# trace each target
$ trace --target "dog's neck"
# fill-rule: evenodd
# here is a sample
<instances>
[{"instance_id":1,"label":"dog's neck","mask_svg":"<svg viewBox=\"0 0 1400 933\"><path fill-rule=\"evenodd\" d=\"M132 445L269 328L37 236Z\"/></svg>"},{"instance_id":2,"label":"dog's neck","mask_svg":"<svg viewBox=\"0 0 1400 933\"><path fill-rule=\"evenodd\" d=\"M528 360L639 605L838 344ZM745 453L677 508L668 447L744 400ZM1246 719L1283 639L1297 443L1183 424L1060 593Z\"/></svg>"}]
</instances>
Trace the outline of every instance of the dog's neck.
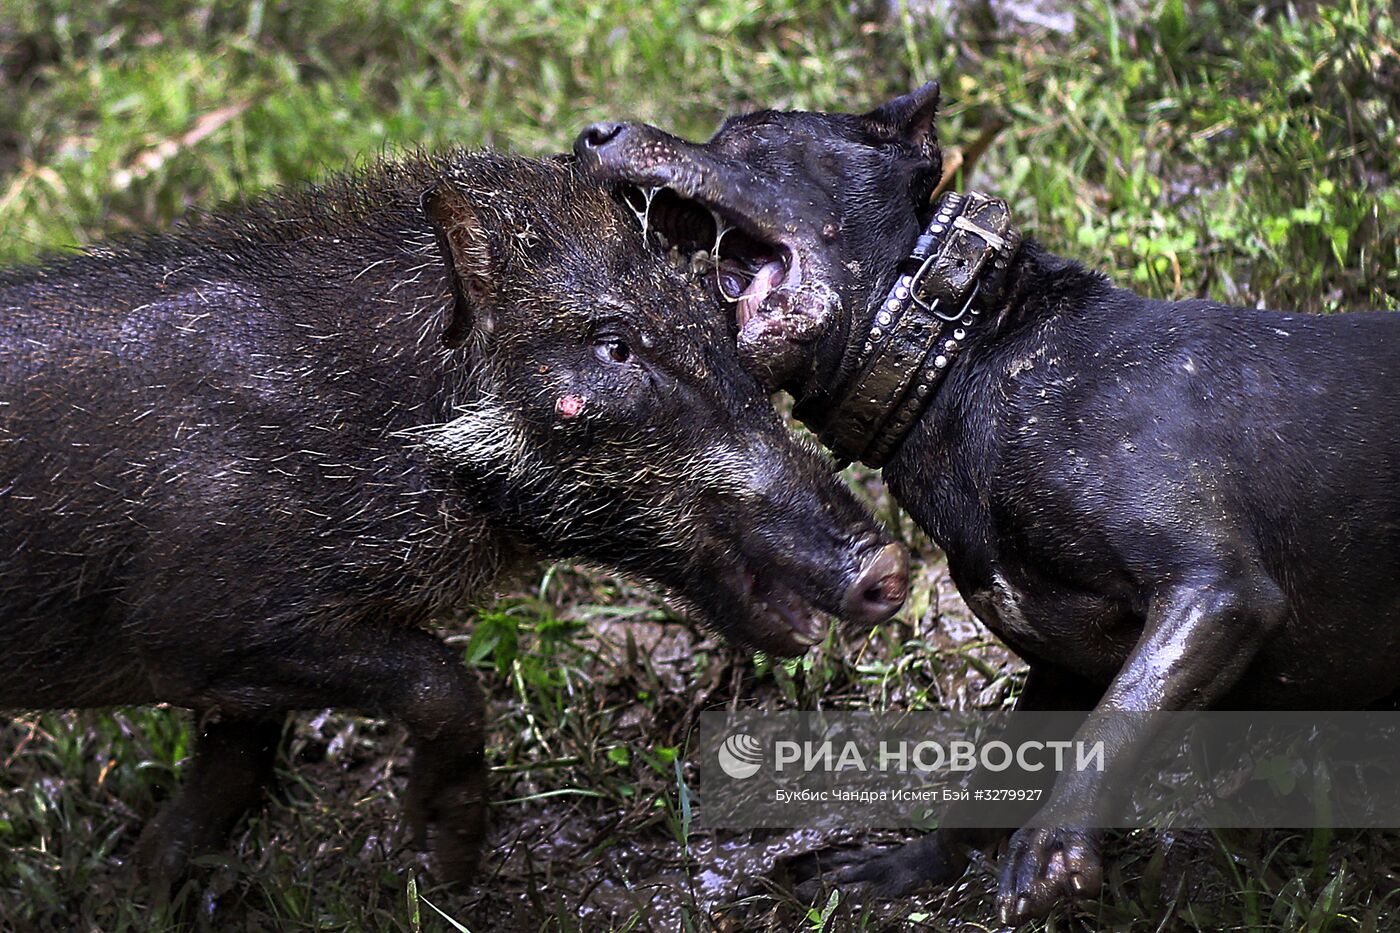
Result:
<instances>
[{"instance_id":1,"label":"dog's neck","mask_svg":"<svg viewBox=\"0 0 1400 933\"><path fill-rule=\"evenodd\" d=\"M834 349L820 348L813 366L816 378L801 391L794 411L840 459L883 466L936 393L957 355L985 324L1004 293L1008 270L1021 244L1004 201L976 193L946 194L936 205L930 221L897 271L886 296L859 322L849 320Z\"/></svg>"}]
</instances>

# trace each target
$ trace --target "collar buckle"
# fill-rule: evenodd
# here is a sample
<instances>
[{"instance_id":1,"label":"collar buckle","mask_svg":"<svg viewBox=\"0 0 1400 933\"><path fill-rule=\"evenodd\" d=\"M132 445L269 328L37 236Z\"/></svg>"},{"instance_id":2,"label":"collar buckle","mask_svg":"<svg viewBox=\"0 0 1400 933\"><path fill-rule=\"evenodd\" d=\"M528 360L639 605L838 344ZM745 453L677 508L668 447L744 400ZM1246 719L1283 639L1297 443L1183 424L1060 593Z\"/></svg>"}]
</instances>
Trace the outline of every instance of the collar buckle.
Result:
<instances>
[{"instance_id":1,"label":"collar buckle","mask_svg":"<svg viewBox=\"0 0 1400 933\"><path fill-rule=\"evenodd\" d=\"M835 403L817 408L805 399L795 411L839 458L881 467L888 461L942 383L955 356L964 348L980 315L979 296L985 304L1000 293L1005 272L1021 241L1004 201L973 192L962 194L950 192L939 201L924 232L918 237L902 267L907 271L898 276L886 299L876 309L866 333L853 335L854 368L829 397ZM943 308L958 307L955 314Z\"/></svg>"},{"instance_id":2,"label":"collar buckle","mask_svg":"<svg viewBox=\"0 0 1400 933\"><path fill-rule=\"evenodd\" d=\"M939 258L939 253L933 253L924 259L918 270L912 274L909 290L911 300L920 309L946 323L957 323L965 316L978 295L981 285L980 279L974 281L972 289L961 310L951 315L939 310L941 299L936 296L931 302L925 301L922 297L926 277L934 264Z\"/></svg>"}]
</instances>

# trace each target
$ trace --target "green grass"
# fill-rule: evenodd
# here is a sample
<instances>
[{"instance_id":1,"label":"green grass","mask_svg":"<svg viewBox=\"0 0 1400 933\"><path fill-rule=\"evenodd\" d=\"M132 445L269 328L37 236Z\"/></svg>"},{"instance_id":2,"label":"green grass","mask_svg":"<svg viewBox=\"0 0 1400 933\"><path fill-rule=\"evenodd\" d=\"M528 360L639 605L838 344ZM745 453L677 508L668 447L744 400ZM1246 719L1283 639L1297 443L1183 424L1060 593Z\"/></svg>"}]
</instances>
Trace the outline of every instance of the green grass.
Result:
<instances>
[{"instance_id":1,"label":"green grass","mask_svg":"<svg viewBox=\"0 0 1400 933\"><path fill-rule=\"evenodd\" d=\"M845 109L872 104L933 76L944 80L944 145L969 144L993 120L1007 123L966 184L1008 196L1025 230L1144 293L1311 310L1400 306L1400 26L1385 4L1287 5L1066 3L1078 20L1073 35L1010 35L967 15L952 39L937 21L886 15L884 3L747 2L566 5L558 0L202 3L0 0L0 261L20 261L131 228L169 224L192 207L319 176L389 152L461 144L544 154L565 149L590 120L631 115L703 137L725 113L764 105ZM331 715L296 718L277 797L165 912L151 910L122 863L141 826L177 782L187 726L176 710L18 716L0 734L0 929L152 930L179 923L238 929L453 929L434 906L473 930L933 928L990 921L990 873L876 918L838 902L823 921L759 876L723 893L705 879L746 876L727 841L689 832L681 800L694 776L685 751L696 712L738 702L784 707L998 705L1017 688L1019 667L969 623L933 548L907 531L924 570L900 625L831 642L793 665L752 661L688 631L642 593L604 577L560 567L478 614L443 624L493 694L494 838L477 891L435 890L396 825L405 753L397 726ZM1400 853L1394 833L1116 837L1105 898L1082 908L1091 925L1128 930L1388 930L1397 926L1393 879ZM854 475L895 526L907 529L869 476Z\"/></svg>"}]
</instances>

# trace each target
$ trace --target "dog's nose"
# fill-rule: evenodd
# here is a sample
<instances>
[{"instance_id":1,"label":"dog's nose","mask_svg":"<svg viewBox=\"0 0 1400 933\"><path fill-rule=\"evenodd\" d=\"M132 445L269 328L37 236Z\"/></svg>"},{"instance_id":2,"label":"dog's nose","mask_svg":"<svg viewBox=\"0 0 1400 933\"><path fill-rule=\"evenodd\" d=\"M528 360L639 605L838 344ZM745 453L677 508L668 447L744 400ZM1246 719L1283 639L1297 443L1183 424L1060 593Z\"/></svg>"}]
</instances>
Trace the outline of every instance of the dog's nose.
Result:
<instances>
[{"instance_id":1,"label":"dog's nose","mask_svg":"<svg viewBox=\"0 0 1400 933\"><path fill-rule=\"evenodd\" d=\"M576 153L595 152L617 141L625 134L627 127L626 123L612 122L597 122L588 126L580 133L575 142L574 147Z\"/></svg>"},{"instance_id":2,"label":"dog's nose","mask_svg":"<svg viewBox=\"0 0 1400 933\"><path fill-rule=\"evenodd\" d=\"M843 602L844 616L849 621L861 624L873 625L888 620L901 608L907 596L909 584L909 564L907 552L900 545L891 543L882 547L868 559L846 592Z\"/></svg>"}]
</instances>

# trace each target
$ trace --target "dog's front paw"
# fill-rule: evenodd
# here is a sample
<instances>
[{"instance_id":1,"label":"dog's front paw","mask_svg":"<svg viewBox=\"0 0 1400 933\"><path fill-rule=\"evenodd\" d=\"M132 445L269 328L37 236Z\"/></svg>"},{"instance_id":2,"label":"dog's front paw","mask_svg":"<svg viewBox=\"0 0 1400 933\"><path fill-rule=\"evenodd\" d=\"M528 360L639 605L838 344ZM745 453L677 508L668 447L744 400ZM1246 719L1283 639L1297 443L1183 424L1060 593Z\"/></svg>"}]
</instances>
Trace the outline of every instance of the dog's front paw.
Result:
<instances>
[{"instance_id":1,"label":"dog's front paw","mask_svg":"<svg viewBox=\"0 0 1400 933\"><path fill-rule=\"evenodd\" d=\"M966 855L948 843L938 831L904 845L893 848L871 848L813 854L804 871L795 868L795 876L810 875L797 886L795 893L800 900L814 902L821 897L824 888L833 885L840 887L849 899L897 899L908 895L924 886L950 883L961 876L969 863Z\"/></svg>"},{"instance_id":2,"label":"dog's front paw","mask_svg":"<svg viewBox=\"0 0 1400 933\"><path fill-rule=\"evenodd\" d=\"M1057 827L1021 829L1012 836L1008 850L1001 862L997 903L1000 921L1013 927L1034 918L1043 918L1062 898L1084 898L1097 896L1102 886L1102 868L1097 835L1090 830Z\"/></svg>"}]
</instances>

